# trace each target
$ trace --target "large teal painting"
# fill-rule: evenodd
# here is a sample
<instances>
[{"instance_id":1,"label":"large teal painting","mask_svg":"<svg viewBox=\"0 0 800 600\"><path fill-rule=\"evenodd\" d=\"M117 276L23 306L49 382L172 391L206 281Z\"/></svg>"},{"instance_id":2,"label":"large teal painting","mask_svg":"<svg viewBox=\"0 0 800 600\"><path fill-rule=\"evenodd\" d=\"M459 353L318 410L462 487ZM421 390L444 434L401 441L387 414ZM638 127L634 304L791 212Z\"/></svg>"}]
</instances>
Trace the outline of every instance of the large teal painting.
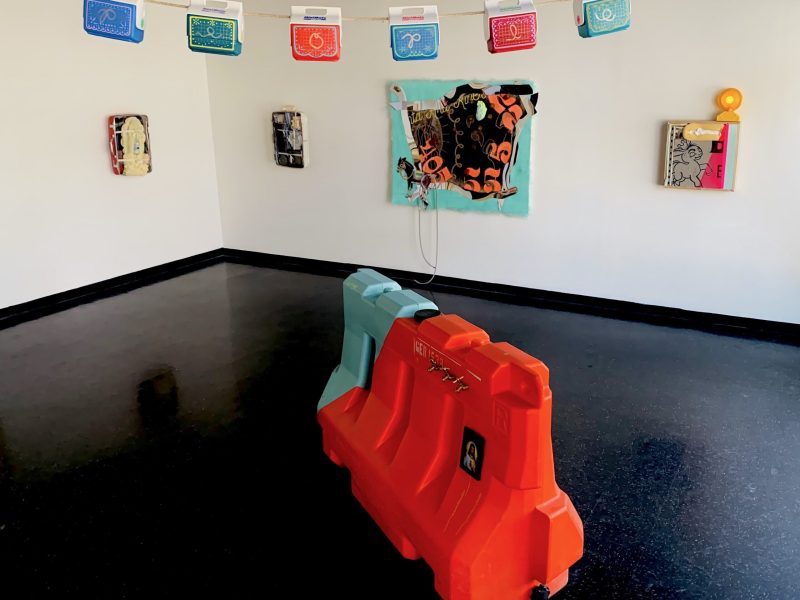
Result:
<instances>
[{"instance_id":1,"label":"large teal painting","mask_svg":"<svg viewBox=\"0 0 800 600\"><path fill-rule=\"evenodd\" d=\"M392 173L392 204L434 206L439 208L520 216L528 216L530 200L531 131L539 93L531 81L491 82L405 80L392 83L389 88L392 135L392 154L395 167Z\"/></svg>"}]
</instances>

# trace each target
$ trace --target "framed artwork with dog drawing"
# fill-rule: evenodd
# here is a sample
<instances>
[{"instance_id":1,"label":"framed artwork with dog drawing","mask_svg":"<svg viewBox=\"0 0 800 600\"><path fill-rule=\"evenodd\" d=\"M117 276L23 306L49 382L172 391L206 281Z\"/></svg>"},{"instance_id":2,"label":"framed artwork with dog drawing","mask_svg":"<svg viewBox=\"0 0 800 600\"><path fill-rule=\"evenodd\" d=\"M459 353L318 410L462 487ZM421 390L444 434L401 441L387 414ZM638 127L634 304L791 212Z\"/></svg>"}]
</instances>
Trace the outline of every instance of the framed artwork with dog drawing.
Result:
<instances>
[{"instance_id":1,"label":"framed artwork with dog drawing","mask_svg":"<svg viewBox=\"0 0 800 600\"><path fill-rule=\"evenodd\" d=\"M740 123L736 122L704 121L696 122L668 122L664 172L664 185L669 188L701 190L734 191L740 130Z\"/></svg>"}]
</instances>

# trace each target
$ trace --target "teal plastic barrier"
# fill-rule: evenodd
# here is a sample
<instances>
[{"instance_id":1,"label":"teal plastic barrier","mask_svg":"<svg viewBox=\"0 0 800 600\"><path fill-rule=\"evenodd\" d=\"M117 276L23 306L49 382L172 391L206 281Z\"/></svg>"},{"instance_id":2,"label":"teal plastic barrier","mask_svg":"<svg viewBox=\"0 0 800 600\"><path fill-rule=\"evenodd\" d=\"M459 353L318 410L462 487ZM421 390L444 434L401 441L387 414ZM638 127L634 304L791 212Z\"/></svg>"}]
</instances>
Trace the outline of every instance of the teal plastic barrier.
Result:
<instances>
[{"instance_id":1,"label":"teal plastic barrier","mask_svg":"<svg viewBox=\"0 0 800 600\"><path fill-rule=\"evenodd\" d=\"M402 289L398 283L371 269L361 269L346 279L343 285L345 329L341 361L330 377L318 406L320 410L355 387L366 388L374 362L379 355L385 339L395 319L413 317L417 311L429 309L437 310L437 306L429 300L412 291Z\"/></svg>"}]
</instances>

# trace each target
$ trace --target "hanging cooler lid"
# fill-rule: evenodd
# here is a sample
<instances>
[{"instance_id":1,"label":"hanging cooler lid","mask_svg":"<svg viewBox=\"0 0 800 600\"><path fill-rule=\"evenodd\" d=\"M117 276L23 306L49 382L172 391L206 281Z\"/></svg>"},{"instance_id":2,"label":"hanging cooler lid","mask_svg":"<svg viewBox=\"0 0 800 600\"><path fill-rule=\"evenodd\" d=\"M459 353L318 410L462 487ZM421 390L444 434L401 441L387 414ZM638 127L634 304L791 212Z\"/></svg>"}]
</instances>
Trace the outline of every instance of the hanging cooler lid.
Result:
<instances>
[{"instance_id":1,"label":"hanging cooler lid","mask_svg":"<svg viewBox=\"0 0 800 600\"><path fill-rule=\"evenodd\" d=\"M423 6L389 7L389 13L390 25L429 24L439 24L438 8L434 5L427 5Z\"/></svg>"},{"instance_id":2,"label":"hanging cooler lid","mask_svg":"<svg viewBox=\"0 0 800 600\"><path fill-rule=\"evenodd\" d=\"M332 25L341 27L342 21L342 9L338 7L300 6L291 6L291 24L326 25Z\"/></svg>"},{"instance_id":3,"label":"hanging cooler lid","mask_svg":"<svg viewBox=\"0 0 800 600\"><path fill-rule=\"evenodd\" d=\"M191 0L190 4L187 10L187 14L192 15L202 16L210 18L229 19L237 21L238 39L240 43L244 43L244 8L242 2L231 0Z\"/></svg>"}]
</instances>

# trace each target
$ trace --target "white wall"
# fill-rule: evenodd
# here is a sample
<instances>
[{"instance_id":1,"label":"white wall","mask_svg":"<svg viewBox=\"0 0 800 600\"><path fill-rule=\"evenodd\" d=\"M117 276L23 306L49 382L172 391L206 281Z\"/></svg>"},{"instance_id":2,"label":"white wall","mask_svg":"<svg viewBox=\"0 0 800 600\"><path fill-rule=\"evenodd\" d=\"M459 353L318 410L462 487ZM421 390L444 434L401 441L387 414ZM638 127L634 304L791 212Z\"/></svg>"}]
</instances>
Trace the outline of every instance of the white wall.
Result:
<instances>
[{"instance_id":1,"label":"white wall","mask_svg":"<svg viewBox=\"0 0 800 600\"><path fill-rule=\"evenodd\" d=\"M800 22L800 1L778 0L756 4L743 0L635 0L634 27L626 33L593 40L580 40L572 24L571 3L540 4L540 46L531 52L492 56L484 49L481 17L442 20L442 57L436 62L402 64L391 61L386 26L374 23L346 23L344 60L337 64L296 63L290 58L288 22L249 18L244 54L238 59L210 57L208 63L225 245L232 248L425 271L417 246L414 210L389 205L389 130L385 92L388 81L399 78L533 78L542 89L534 139L533 214L527 219L442 212L440 273L444 275L748 317L800 323L800 180L797 176L800 80L796 74L800 53L795 24ZM674 118L713 118L715 93L727 86L741 87L745 95L743 140L737 193L667 191L658 185L664 121ZM299 106L310 117L313 165L306 172L277 168L272 161L268 114L286 102ZM353 0L341 3L350 14L382 15L391 0ZM246 9L288 13L290 1L247 0ZM440 11L481 9L481 1L439 0Z\"/></svg>"},{"instance_id":2,"label":"white wall","mask_svg":"<svg viewBox=\"0 0 800 600\"><path fill-rule=\"evenodd\" d=\"M214 249L222 246L205 57L187 51L185 37L185 12L150 5L144 43L135 45L89 36L82 31L82 0L48 0L37 2L2 2L0 49L0 237L0 307L12 305ZM154 172L142 179L113 176L108 151L106 120L109 115L128 111L149 115Z\"/></svg>"}]
</instances>

